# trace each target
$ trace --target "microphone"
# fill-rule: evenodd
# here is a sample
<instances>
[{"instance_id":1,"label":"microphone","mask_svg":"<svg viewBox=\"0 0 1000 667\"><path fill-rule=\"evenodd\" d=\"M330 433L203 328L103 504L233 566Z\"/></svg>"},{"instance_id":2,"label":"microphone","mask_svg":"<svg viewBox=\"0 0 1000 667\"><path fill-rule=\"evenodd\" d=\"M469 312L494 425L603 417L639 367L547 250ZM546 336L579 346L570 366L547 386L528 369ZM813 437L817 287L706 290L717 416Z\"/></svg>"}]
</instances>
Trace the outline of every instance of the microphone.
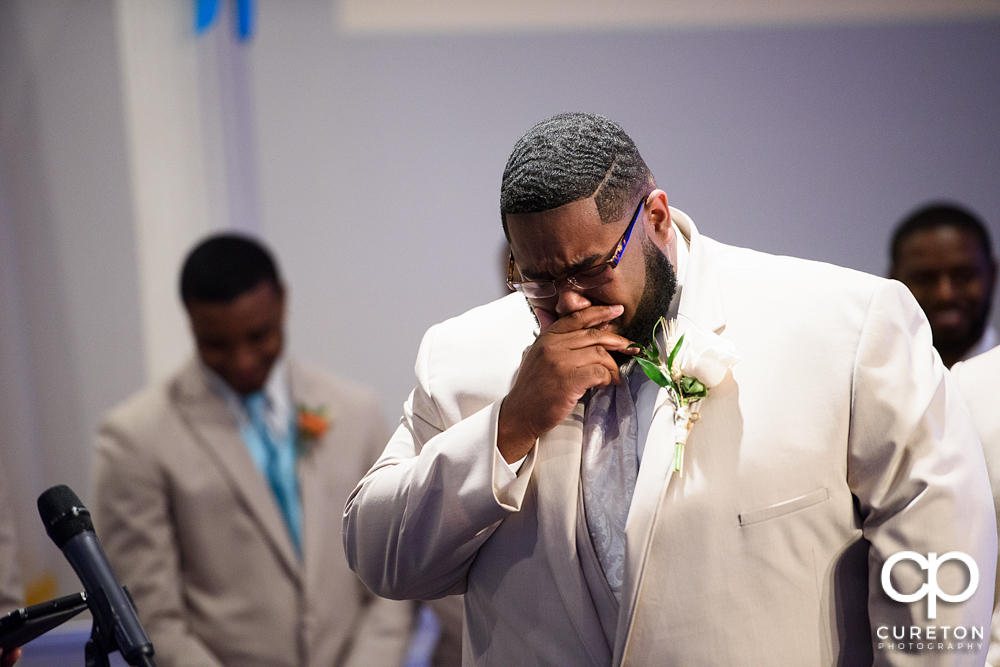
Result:
<instances>
[{"instance_id":1,"label":"microphone","mask_svg":"<svg viewBox=\"0 0 1000 667\"><path fill-rule=\"evenodd\" d=\"M64 554L86 590L87 599L103 642L107 643L106 650L118 650L129 665L154 665L150 658L154 652L153 647L138 619L134 603L115 575L97 538L89 512L74 492L67 485L57 485L44 492L37 500L38 509L47 533Z\"/></svg>"}]
</instances>

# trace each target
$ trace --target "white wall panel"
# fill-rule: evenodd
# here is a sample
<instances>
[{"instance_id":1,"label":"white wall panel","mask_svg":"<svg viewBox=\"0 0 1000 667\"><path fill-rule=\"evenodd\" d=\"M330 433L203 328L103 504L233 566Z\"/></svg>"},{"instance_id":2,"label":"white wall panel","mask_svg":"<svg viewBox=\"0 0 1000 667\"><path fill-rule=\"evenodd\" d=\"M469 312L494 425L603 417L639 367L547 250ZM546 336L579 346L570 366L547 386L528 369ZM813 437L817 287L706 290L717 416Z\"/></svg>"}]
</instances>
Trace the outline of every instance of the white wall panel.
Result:
<instances>
[{"instance_id":1,"label":"white wall panel","mask_svg":"<svg viewBox=\"0 0 1000 667\"><path fill-rule=\"evenodd\" d=\"M344 30L355 33L422 32L469 32L634 29L642 30L685 27L760 27L874 23L988 18L1000 16L1000 3L996 0L620 0L611 3L606 0L428 0L341 0L337 5L338 18Z\"/></svg>"}]
</instances>

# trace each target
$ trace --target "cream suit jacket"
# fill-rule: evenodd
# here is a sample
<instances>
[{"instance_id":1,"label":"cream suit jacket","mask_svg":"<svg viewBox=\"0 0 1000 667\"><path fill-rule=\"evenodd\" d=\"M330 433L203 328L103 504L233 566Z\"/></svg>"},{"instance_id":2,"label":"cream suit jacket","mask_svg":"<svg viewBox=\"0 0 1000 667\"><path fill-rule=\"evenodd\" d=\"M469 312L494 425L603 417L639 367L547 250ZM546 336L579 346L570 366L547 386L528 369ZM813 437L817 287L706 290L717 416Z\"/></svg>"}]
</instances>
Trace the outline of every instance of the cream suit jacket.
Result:
<instances>
[{"instance_id":1,"label":"cream suit jacket","mask_svg":"<svg viewBox=\"0 0 1000 667\"><path fill-rule=\"evenodd\" d=\"M993 494L995 508L1000 508L1000 346L968 360L954 365L951 370L975 422L981 441ZM1000 589L995 594L991 642L987 663L993 667L1000 667ZM997 572L1000 576L1000 565Z\"/></svg>"},{"instance_id":2,"label":"cream suit jacket","mask_svg":"<svg viewBox=\"0 0 1000 667\"><path fill-rule=\"evenodd\" d=\"M521 467L516 484L499 495L492 485L498 410L533 334L532 318L521 295L512 295L429 329L416 361L417 386L407 401L401 425L373 469L362 480L345 509L345 546L352 569L377 593L398 598L421 598L465 591L464 662L471 665L872 665L983 664L986 648L915 653L878 647L878 627L927 625L922 603L895 603L880 588L881 565L895 552L965 552L981 564L979 588L964 604L938 605L936 625L989 627L997 543L994 514L977 436L956 389L933 349L927 321L903 285L828 265L731 248L701 236L686 215L672 208L673 221L691 248L679 309L681 327L696 326L733 340L742 359L708 396L686 446L684 476L671 473L672 436L654 436L657 416L647 440L626 528L626 573L614 642L608 641L600 621L600 597L590 594L577 547L583 406L538 442ZM897 591L913 592L923 583L921 570L902 568L892 571ZM958 593L967 574L958 567L950 578L941 569L940 587Z\"/></svg>"},{"instance_id":3,"label":"cream suit jacket","mask_svg":"<svg viewBox=\"0 0 1000 667\"><path fill-rule=\"evenodd\" d=\"M95 527L113 567L134 598L142 622L153 643L158 667L259 666L330 667L334 665L398 665L405 655L412 614L411 604L375 598L348 568L341 549L340 510L350 491L383 449L387 435L370 391L319 373L291 360L287 369L293 402L314 409L324 405L332 421L329 429L299 461L300 494L303 512L303 559L298 557L269 485L256 468L227 405L210 388L200 367L193 360L171 380L146 390L111 412L100 429L96 446Z\"/></svg>"}]
</instances>

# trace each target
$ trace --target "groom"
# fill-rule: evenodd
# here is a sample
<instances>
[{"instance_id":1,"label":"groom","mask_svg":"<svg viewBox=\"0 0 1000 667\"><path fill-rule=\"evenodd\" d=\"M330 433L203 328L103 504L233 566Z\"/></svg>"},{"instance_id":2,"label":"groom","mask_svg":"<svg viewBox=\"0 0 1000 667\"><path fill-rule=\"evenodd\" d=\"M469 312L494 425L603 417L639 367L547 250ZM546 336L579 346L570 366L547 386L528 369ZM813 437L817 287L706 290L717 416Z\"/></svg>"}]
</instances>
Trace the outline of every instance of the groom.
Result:
<instances>
[{"instance_id":1,"label":"groom","mask_svg":"<svg viewBox=\"0 0 1000 667\"><path fill-rule=\"evenodd\" d=\"M464 664L682 665L983 664L989 627L996 553L994 513L981 450L967 412L931 344L930 329L908 291L898 283L831 266L726 246L700 235L690 218L668 204L631 140L615 122L593 114L561 114L538 124L518 141L504 171L500 211L511 249L509 283L519 292L431 328L424 338L416 364L417 386L404 408L402 424L345 507L344 538L349 564L375 593L415 599L465 592ZM635 370L632 341L647 345L661 315L695 338L719 337L740 359L702 401L681 460L676 458L675 410L671 394ZM893 598L920 590L929 574L907 561L882 569L899 552L968 554L977 566L948 562L935 573L941 592L968 598L959 603L900 602ZM911 641L914 630L936 641Z\"/></svg>"}]
</instances>

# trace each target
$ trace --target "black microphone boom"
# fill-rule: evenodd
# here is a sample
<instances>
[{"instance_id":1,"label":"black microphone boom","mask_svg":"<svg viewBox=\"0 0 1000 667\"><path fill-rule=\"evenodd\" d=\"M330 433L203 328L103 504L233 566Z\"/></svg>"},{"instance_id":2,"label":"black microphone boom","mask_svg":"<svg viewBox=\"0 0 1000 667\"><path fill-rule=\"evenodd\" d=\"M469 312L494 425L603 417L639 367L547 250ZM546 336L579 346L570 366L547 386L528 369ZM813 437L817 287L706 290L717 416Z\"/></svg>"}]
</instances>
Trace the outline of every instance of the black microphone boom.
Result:
<instances>
[{"instance_id":1,"label":"black microphone boom","mask_svg":"<svg viewBox=\"0 0 1000 667\"><path fill-rule=\"evenodd\" d=\"M117 649L128 664L134 666L152 666L153 647L139 621L132 600L115 575L97 538L89 512L74 492L67 485L58 485L47 490L37 500L40 515L49 536L62 551L84 586L97 629L106 644L105 650Z\"/></svg>"}]
</instances>

